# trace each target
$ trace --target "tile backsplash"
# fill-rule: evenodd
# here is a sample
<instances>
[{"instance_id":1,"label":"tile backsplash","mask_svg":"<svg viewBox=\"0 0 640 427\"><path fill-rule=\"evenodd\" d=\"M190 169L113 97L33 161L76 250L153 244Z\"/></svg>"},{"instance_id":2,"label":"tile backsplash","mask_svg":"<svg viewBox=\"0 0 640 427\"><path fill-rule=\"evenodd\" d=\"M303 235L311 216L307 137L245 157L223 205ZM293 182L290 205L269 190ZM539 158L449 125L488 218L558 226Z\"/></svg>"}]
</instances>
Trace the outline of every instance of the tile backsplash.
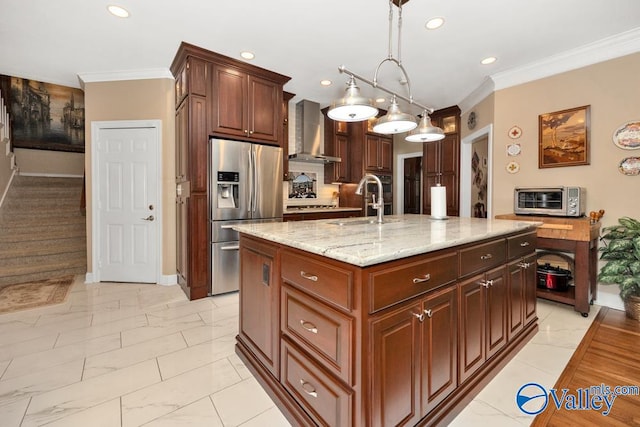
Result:
<instances>
[{"instance_id":1,"label":"tile backsplash","mask_svg":"<svg viewBox=\"0 0 640 427\"><path fill-rule=\"evenodd\" d=\"M289 174L291 178L298 176L303 173L310 178L315 180L313 188L317 197L313 198L289 197L294 194L301 195L303 189L308 188L308 186L297 186L295 190L291 181L283 181L283 199L284 207L289 206L314 205L331 205L333 193L339 191L339 185L333 184L324 184L324 165L320 164L290 161L289 164Z\"/></svg>"}]
</instances>

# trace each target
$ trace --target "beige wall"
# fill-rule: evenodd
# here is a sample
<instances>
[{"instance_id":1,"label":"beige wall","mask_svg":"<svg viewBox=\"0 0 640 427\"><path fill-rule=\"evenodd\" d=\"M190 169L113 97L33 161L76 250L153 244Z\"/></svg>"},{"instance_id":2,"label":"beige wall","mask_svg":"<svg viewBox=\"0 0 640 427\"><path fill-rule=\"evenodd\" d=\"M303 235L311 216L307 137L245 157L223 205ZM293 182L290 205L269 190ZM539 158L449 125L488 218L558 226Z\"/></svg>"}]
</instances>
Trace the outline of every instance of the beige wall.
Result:
<instances>
[{"instance_id":1,"label":"beige wall","mask_svg":"<svg viewBox=\"0 0 640 427\"><path fill-rule=\"evenodd\" d=\"M640 120L640 99L638 87L638 77L640 73L640 53L638 53L495 92L495 114L493 142L494 182L493 198L494 214L513 212L513 189L517 186L533 186L572 185L585 187L587 191L587 212L602 209L606 211L603 226L614 224L620 216L640 217L640 199L637 195L640 188L640 176L624 176L618 170L618 163L627 156L640 156L640 151L622 150L612 143L612 134L619 125L631 120ZM538 169L538 115L545 113L567 109L584 105L591 105L590 165ZM518 140L522 147L522 155L508 158L505 146L511 142L506 132L514 125L518 125L524 133ZM511 159L520 162L520 173L509 174L504 167Z\"/></svg>"},{"instance_id":2,"label":"beige wall","mask_svg":"<svg viewBox=\"0 0 640 427\"><path fill-rule=\"evenodd\" d=\"M492 93L472 108L465 112L461 116L461 129L460 134L462 139L494 122L495 104L495 93ZM473 111L476 115L476 126L470 130L467 125L469 114Z\"/></svg>"},{"instance_id":3,"label":"beige wall","mask_svg":"<svg viewBox=\"0 0 640 427\"><path fill-rule=\"evenodd\" d=\"M85 88L86 127L86 145L85 166L87 173L87 259L88 272L91 273L93 259L92 246L91 173L91 122L96 121L137 120L162 120L162 182L161 186L163 217L162 232L162 275L175 275L176 268L175 259L176 244L175 239L175 135L175 105L172 79L150 79L144 80L86 83Z\"/></svg>"},{"instance_id":4,"label":"beige wall","mask_svg":"<svg viewBox=\"0 0 640 427\"><path fill-rule=\"evenodd\" d=\"M84 153L74 153L57 151L25 149L15 148L16 163L21 174L25 174L75 176L82 177L84 172Z\"/></svg>"}]
</instances>

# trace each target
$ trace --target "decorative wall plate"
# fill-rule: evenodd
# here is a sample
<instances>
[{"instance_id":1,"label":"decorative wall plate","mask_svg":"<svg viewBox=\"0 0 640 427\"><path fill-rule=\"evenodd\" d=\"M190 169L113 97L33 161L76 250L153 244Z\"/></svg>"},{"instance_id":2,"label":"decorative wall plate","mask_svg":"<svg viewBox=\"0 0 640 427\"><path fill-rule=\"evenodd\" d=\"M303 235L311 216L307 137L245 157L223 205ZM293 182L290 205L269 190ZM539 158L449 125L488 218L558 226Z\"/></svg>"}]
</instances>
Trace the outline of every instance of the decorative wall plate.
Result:
<instances>
[{"instance_id":1,"label":"decorative wall plate","mask_svg":"<svg viewBox=\"0 0 640 427\"><path fill-rule=\"evenodd\" d=\"M640 121L632 121L624 124L616 129L613 134L613 142L618 148L629 150L640 149Z\"/></svg>"},{"instance_id":2,"label":"decorative wall plate","mask_svg":"<svg viewBox=\"0 0 640 427\"><path fill-rule=\"evenodd\" d=\"M633 176L640 175L640 157L627 157L621 161L618 167L619 171L623 174L629 176Z\"/></svg>"},{"instance_id":3,"label":"decorative wall plate","mask_svg":"<svg viewBox=\"0 0 640 427\"><path fill-rule=\"evenodd\" d=\"M508 134L511 139L519 139L522 134L522 129L517 126L514 126L509 129Z\"/></svg>"},{"instance_id":4,"label":"decorative wall plate","mask_svg":"<svg viewBox=\"0 0 640 427\"><path fill-rule=\"evenodd\" d=\"M518 172L519 172L520 166L518 162L512 161L507 164L506 169L509 173L514 174Z\"/></svg>"},{"instance_id":5,"label":"decorative wall plate","mask_svg":"<svg viewBox=\"0 0 640 427\"><path fill-rule=\"evenodd\" d=\"M507 154L510 156L516 156L520 154L521 152L521 148L520 144L514 143L512 143L507 145Z\"/></svg>"}]
</instances>

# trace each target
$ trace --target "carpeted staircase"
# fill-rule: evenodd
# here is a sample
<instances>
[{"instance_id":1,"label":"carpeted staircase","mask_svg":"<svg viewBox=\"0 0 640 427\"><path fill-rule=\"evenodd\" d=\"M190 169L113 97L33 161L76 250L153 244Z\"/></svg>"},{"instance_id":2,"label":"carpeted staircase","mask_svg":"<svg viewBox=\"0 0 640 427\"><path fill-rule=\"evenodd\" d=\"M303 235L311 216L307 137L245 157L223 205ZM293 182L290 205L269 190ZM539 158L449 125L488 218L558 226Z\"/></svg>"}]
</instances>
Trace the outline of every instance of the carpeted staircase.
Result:
<instances>
[{"instance_id":1,"label":"carpeted staircase","mask_svg":"<svg viewBox=\"0 0 640 427\"><path fill-rule=\"evenodd\" d=\"M70 275L86 274L86 219L80 207L83 180L79 178L62 178L15 176L0 211L0 287L7 285Z\"/></svg>"}]
</instances>

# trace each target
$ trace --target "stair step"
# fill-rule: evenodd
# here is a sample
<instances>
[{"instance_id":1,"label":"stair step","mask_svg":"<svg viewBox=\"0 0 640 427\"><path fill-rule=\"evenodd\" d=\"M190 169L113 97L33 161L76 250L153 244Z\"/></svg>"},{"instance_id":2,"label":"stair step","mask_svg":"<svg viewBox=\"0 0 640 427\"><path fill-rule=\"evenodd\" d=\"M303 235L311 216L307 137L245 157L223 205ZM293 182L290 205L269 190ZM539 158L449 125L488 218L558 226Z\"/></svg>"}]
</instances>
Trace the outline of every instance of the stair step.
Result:
<instances>
[{"instance_id":1,"label":"stair step","mask_svg":"<svg viewBox=\"0 0 640 427\"><path fill-rule=\"evenodd\" d=\"M65 266L71 266L86 265L86 250L78 251L64 252L40 255L24 255L0 259L0 271L9 271L25 269L29 271L40 268L40 266L48 266L52 265Z\"/></svg>"},{"instance_id":2,"label":"stair step","mask_svg":"<svg viewBox=\"0 0 640 427\"><path fill-rule=\"evenodd\" d=\"M62 238L58 239L38 240L7 242L0 242L0 260L14 257L37 256L54 254L59 253L64 253L81 252L86 251L86 240L83 238Z\"/></svg>"},{"instance_id":3,"label":"stair step","mask_svg":"<svg viewBox=\"0 0 640 427\"><path fill-rule=\"evenodd\" d=\"M78 266L80 267L64 268L52 268L47 270L36 272L31 272L21 273L10 276L0 276L0 287L8 285L44 280L49 278L66 276L71 275L82 275L86 274L86 266Z\"/></svg>"}]
</instances>

